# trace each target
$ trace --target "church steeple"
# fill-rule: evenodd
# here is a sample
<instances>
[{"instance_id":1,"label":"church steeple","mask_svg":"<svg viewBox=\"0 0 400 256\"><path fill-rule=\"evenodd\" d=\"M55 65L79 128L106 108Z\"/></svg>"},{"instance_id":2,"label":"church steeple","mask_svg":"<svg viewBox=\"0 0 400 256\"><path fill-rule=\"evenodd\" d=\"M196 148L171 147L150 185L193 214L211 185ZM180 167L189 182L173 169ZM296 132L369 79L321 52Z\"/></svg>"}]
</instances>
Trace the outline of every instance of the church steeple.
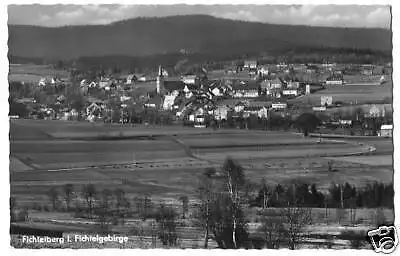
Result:
<instances>
[{"instance_id":1,"label":"church steeple","mask_svg":"<svg viewBox=\"0 0 400 256\"><path fill-rule=\"evenodd\" d=\"M161 64L159 67L157 79L157 94L161 94L163 86L163 70Z\"/></svg>"}]
</instances>

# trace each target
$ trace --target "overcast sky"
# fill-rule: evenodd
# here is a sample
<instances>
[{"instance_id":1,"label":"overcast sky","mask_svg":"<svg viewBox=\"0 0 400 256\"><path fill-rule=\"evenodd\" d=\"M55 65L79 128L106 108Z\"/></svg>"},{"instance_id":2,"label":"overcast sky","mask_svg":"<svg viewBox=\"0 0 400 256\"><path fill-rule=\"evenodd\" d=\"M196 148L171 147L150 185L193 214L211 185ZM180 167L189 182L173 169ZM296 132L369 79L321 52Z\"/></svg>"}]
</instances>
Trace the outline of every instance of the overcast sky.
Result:
<instances>
[{"instance_id":1,"label":"overcast sky","mask_svg":"<svg viewBox=\"0 0 400 256\"><path fill-rule=\"evenodd\" d=\"M195 14L207 14L217 17L240 20L279 24L293 24L319 26L350 27L367 27L390 28L390 24L391 18L389 6L335 6L331 5L319 6L306 5L300 6L252 5L158 5L9 5L8 10L9 24L16 24L48 26L80 25L91 24L106 24L120 20L138 17L146 17Z\"/></svg>"}]
</instances>

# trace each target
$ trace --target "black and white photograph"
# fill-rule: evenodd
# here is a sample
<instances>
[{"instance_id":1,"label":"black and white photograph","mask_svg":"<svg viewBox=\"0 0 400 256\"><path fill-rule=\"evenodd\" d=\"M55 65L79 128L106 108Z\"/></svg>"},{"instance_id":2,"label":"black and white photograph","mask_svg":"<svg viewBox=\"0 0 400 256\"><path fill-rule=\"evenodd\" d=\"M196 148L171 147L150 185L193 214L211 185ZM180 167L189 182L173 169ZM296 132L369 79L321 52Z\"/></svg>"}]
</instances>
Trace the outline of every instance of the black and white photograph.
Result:
<instances>
[{"instance_id":1,"label":"black and white photograph","mask_svg":"<svg viewBox=\"0 0 400 256\"><path fill-rule=\"evenodd\" d=\"M399 242L399 226L395 226L394 181L394 155L392 5L353 5L195 4L78 4L55 4L7 4L8 110L9 146L9 206L9 246L14 249L202 249L294 250L317 249L341 250L346 249L393 253Z\"/></svg>"}]
</instances>

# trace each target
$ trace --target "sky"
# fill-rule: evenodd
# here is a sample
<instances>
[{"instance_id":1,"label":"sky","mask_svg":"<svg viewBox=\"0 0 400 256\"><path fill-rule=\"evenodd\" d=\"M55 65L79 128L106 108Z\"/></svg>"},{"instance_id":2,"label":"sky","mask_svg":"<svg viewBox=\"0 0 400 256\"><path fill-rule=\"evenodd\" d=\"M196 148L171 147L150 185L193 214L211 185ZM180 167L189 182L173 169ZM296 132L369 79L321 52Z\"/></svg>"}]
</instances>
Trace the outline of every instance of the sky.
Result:
<instances>
[{"instance_id":1,"label":"sky","mask_svg":"<svg viewBox=\"0 0 400 256\"><path fill-rule=\"evenodd\" d=\"M120 20L141 17L160 17L174 15L207 14L217 17L238 20L278 24L306 25L317 26L340 27L359 27L390 28L391 16L389 6L379 5L350 5L346 6L332 5L304 5L300 6L290 5L283 6L275 5L8 5L8 24L14 24L47 26L49 27L71 25L83 25L108 24Z\"/></svg>"}]
</instances>

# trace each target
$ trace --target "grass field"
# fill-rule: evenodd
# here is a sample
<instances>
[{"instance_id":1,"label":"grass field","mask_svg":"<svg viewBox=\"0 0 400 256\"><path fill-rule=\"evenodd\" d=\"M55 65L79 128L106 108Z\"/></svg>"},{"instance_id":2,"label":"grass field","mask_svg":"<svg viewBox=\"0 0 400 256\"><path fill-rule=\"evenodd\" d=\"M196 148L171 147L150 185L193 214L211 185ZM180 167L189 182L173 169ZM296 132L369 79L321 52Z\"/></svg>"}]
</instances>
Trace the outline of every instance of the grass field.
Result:
<instances>
[{"instance_id":1,"label":"grass field","mask_svg":"<svg viewBox=\"0 0 400 256\"><path fill-rule=\"evenodd\" d=\"M357 102L357 104L363 104L367 102L373 102L380 101L386 98L392 98L392 81L388 81L388 82L382 85L362 84L351 84L340 86L331 86L326 89L318 91L318 92L298 98L292 101L294 103L299 103L308 104L319 105L321 101L321 96L332 96L332 102L340 101L346 103Z\"/></svg>"},{"instance_id":2,"label":"grass field","mask_svg":"<svg viewBox=\"0 0 400 256\"><path fill-rule=\"evenodd\" d=\"M41 65L21 64L9 64L9 81L13 81L37 83L42 77L50 76L53 77L65 78L69 76L68 71L62 70L57 70L50 66L46 65Z\"/></svg>"},{"instance_id":3,"label":"grass field","mask_svg":"<svg viewBox=\"0 0 400 256\"><path fill-rule=\"evenodd\" d=\"M149 195L155 207L162 201L171 204L181 213L180 196L185 195L189 197L192 209L197 196L199 178L207 167L221 168L222 161L228 156L234 156L244 168L246 177L252 182L257 184L264 178L268 185L302 183L315 183L319 190L326 192L332 182L342 184L346 181L357 187L376 181L387 183L393 182L393 164L386 161L393 150L392 140L372 138L361 140L364 145L358 145L358 140L342 139L328 140L324 138L320 144L318 138L305 138L291 133L242 130L217 130L176 127L152 128L136 127L106 126L102 124L78 123L51 121L16 120L11 122L10 195L16 198L18 207L32 207L33 203L51 208L51 203L46 193L52 187L60 188L65 184L72 184L74 192L82 191L82 186L91 183L95 185L97 190L122 188L125 192L127 198L133 205L135 196ZM75 226L86 231L95 229L96 225L87 223L87 219L76 219L72 213L44 212L30 211L31 221L29 225L42 224L50 228L55 226L73 232ZM333 234L345 225L353 225L346 214L339 222L336 210L312 209L313 233ZM202 230L194 226L189 222L177 230L182 239L181 246L185 248L200 247L202 243ZM356 209L356 221L365 228L374 227L375 209ZM127 218L126 224L113 226L112 232L127 232L143 226L145 222ZM346 153L353 153L375 144L378 151L375 155L363 156L342 156ZM123 140L100 140L102 136L122 133L133 137ZM131 237L129 248L152 248L136 237ZM251 212L248 216L250 230L259 225L257 214ZM389 221L393 219L393 210L384 210L384 216ZM337 248L346 248L348 241L344 240L337 244ZM321 238L316 234L310 243L314 246ZM335 172L328 172L328 164L332 160ZM89 245L75 244L68 247L89 248ZM320 228L315 229L316 225L327 225ZM158 135L150 139L149 134ZM63 137L59 136L60 133L68 134Z\"/></svg>"}]
</instances>

